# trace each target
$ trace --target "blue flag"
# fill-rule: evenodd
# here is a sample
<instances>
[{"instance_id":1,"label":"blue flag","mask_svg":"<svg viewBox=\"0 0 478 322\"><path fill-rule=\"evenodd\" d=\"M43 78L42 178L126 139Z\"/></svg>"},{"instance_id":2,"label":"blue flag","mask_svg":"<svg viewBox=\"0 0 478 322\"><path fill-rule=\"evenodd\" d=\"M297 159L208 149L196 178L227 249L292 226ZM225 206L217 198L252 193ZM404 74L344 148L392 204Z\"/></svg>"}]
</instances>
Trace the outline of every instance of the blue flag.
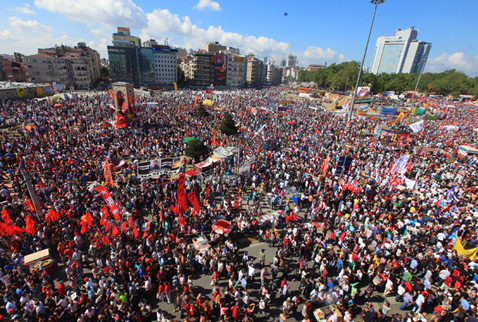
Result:
<instances>
[{"instance_id":1,"label":"blue flag","mask_svg":"<svg viewBox=\"0 0 478 322\"><path fill-rule=\"evenodd\" d=\"M297 199L298 200L296 196L294 195L296 194L294 194L291 199L295 202L294 203L298 204L297 203Z\"/></svg>"}]
</instances>

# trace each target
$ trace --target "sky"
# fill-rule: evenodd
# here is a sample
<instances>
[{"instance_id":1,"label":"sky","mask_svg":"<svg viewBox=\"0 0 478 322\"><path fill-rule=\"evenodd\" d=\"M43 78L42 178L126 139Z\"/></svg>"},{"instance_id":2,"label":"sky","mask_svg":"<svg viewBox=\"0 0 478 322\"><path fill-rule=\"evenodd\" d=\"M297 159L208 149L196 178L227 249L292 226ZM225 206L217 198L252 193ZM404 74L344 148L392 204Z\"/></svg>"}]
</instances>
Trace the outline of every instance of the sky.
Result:
<instances>
[{"instance_id":1,"label":"sky","mask_svg":"<svg viewBox=\"0 0 478 322\"><path fill-rule=\"evenodd\" d=\"M133 35L139 36L144 41L153 38L162 44L167 37L170 45L196 50L204 47L208 41L239 48L243 54L251 53L260 58L274 59L278 62L290 53L298 56L300 66L306 67L310 64L329 64L353 60L361 61L373 13L374 6L367 0L277 0L273 1L231 0L183 0L175 1L153 0L51 0L9 1L3 0L3 9L0 13L0 54L19 52L27 55L36 53L38 49L62 44L71 46L83 41L107 58L107 46L111 44L112 34L118 26L130 27ZM478 29L478 0L460 0L452 2L443 0L387 0L378 7L365 62L366 67L370 66L376 41L379 36L392 36L396 29L406 29L412 26L419 30L417 39L433 43L425 71L438 72L455 69L473 77L478 75L478 37L475 33Z\"/></svg>"}]
</instances>

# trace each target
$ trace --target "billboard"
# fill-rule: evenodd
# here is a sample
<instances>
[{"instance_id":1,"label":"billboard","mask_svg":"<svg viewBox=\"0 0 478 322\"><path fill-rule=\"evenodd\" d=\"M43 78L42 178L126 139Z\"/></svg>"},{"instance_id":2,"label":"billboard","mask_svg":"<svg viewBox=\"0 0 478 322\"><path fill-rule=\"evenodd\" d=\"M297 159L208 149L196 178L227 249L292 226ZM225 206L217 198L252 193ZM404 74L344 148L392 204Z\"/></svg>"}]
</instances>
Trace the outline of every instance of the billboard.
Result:
<instances>
[{"instance_id":1,"label":"billboard","mask_svg":"<svg viewBox=\"0 0 478 322\"><path fill-rule=\"evenodd\" d=\"M233 61L238 62L244 62L244 59L246 58L237 55L233 55L233 59L234 57Z\"/></svg>"},{"instance_id":2,"label":"billboard","mask_svg":"<svg viewBox=\"0 0 478 322\"><path fill-rule=\"evenodd\" d=\"M214 55L214 68L217 69L225 69L224 56L222 55Z\"/></svg>"},{"instance_id":3,"label":"billboard","mask_svg":"<svg viewBox=\"0 0 478 322\"><path fill-rule=\"evenodd\" d=\"M139 162L137 168L137 179L150 178L156 178L164 174L168 175L178 173L180 169L181 165L181 160L180 156L175 158L168 158L156 159L145 161Z\"/></svg>"}]
</instances>

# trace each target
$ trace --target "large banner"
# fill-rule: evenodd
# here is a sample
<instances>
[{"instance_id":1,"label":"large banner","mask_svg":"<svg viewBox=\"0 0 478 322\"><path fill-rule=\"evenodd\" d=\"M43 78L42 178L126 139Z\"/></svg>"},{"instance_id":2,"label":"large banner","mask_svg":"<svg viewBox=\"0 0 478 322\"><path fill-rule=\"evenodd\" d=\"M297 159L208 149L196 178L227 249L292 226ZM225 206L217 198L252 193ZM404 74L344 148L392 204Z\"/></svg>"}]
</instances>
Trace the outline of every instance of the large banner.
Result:
<instances>
[{"instance_id":1,"label":"large banner","mask_svg":"<svg viewBox=\"0 0 478 322\"><path fill-rule=\"evenodd\" d=\"M170 158L156 159L147 161L143 161L138 163L137 172L137 179L148 178L157 178L164 174L168 175L178 173L180 169L181 163L181 158L177 157L178 158Z\"/></svg>"}]
</instances>

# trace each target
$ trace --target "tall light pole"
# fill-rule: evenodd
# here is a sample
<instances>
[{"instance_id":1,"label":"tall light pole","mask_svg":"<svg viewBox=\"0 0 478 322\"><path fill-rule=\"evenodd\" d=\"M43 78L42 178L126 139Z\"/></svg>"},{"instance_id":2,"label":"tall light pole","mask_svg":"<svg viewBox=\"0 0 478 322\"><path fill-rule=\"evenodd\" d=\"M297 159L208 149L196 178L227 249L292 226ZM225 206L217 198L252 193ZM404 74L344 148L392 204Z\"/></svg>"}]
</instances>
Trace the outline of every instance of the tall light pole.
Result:
<instances>
[{"instance_id":1,"label":"tall light pole","mask_svg":"<svg viewBox=\"0 0 478 322\"><path fill-rule=\"evenodd\" d=\"M376 5L374 6L374 10L373 17L371 23L363 56L359 72L354 90L352 98L352 101L348 115L348 123L351 120L357 94L358 89L358 85L359 86L365 59L367 50L374 21L377 9L378 4L381 4L385 2L385 0L371 0L370 3Z\"/></svg>"}]
</instances>

